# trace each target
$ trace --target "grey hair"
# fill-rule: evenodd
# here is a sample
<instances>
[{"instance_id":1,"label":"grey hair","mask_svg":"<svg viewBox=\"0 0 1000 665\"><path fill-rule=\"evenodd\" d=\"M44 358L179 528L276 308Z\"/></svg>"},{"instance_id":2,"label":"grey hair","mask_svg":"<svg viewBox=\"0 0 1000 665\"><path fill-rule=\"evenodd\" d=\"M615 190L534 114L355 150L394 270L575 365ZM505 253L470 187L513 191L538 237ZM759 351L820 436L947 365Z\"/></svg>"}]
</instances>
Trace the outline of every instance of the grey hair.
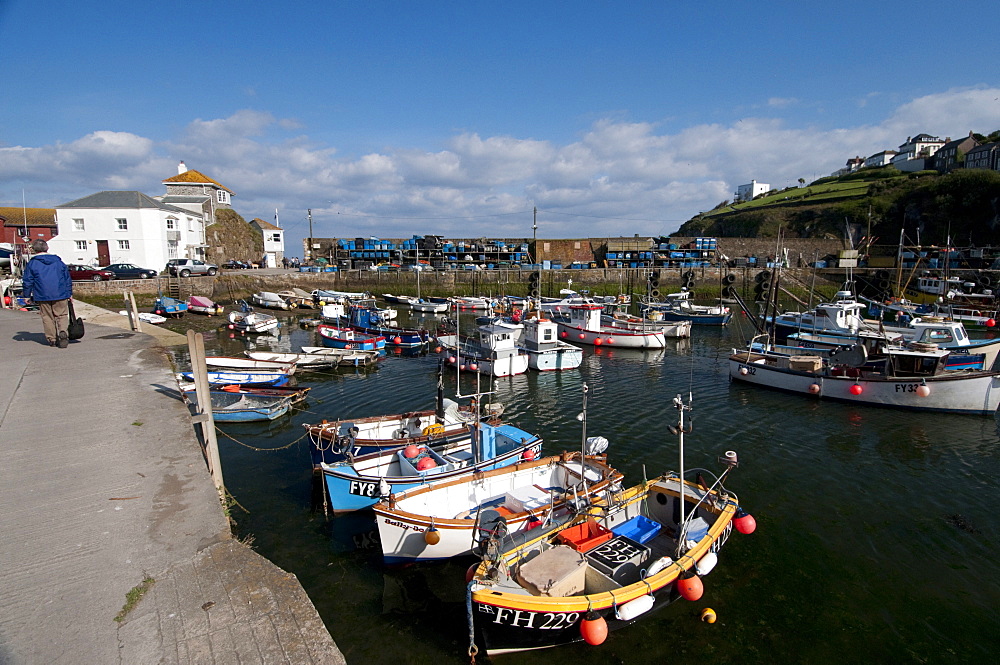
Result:
<instances>
[{"instance_id":1,"label":"grey hair","mask_svg":"<svg viewBox=\"0 0 1000 665\"><path fill-rule=\"evenodd\" d=\"M48 251L48 245L46 241L41 239L36 239L31 242L30 245L32 252L36 254L46 252Z\"/></svg>"}]
</instances>

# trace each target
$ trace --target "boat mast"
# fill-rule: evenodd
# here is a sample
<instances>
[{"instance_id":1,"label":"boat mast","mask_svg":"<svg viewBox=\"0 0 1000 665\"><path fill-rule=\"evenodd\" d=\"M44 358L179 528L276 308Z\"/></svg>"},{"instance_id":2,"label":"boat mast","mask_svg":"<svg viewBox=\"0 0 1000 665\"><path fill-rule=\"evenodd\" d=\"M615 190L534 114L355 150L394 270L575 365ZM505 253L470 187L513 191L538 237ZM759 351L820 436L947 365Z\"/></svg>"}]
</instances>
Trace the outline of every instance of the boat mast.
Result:
<instances>
[{"instance_id":1,"label":"boat mast","mask_svg":"<svg viewBox=\"0 0 1000 665\"><path fill-rule=\"evenodd\" d=\"M669 428L678 435L679 449L679 498L680 502L679 521L679 526L676 555L680 556L686 547L685 489L684 477L685 473L684 458L684 433L690 430L690 425L685 429L684 420L684 412L691 410L692 396L690 392L687 406L679 393L672 401L679 414L678 428Z\"/></svg>"},{"instance_id":2,"label":"boat mast","mask_svg":"<svg viewBox=\"0 0 1000 665\"><path fill-rule=\"evenodd\" d=\"M582 424L581 461L581 482L583 490L583 496L588 496L589 492L587 488L586 469L586 465L585 461L586 457L587 427L587 404L589 387L585 382L582 387L583 397L582 401L583 405L582 412L578 417Z\"/></svg>"}]
</instances>

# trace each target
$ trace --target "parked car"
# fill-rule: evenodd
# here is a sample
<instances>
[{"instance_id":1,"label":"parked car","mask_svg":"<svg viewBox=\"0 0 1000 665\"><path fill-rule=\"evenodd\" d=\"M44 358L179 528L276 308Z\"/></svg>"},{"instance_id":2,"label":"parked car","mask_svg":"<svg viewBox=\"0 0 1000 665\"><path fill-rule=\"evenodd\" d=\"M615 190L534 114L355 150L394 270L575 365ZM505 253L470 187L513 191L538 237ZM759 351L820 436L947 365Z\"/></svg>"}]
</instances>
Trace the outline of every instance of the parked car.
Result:
<instances>
[{"instance_id":1,"label":"parked car","mask_svg":"<svg viewBox=\"0 0 1000 665\"><path fill-rule=\"evenodd\" d=\"M71 280L76 281L84 280L95 281L111 280L115 279L115 273L108 269L102 268L94 268L84 265L70 264L68 267L70 274Z\"/></svg>"},{"instance_id":2,"label":"parked car","mask_svg":"<svg viewBox=\"0 0 1000 665\"><path fill-rule=\"evenodd\" d=\"M234 259L231 259L222 265L222 268L229 269L247 269L251 268L251 263Z\"/></svg>"},{"instance_id":3,"label":"parked car","mask_svg":"<svg viewBox=\"0 0 1000 665\"><path fill-rule=\"evenodd\" d=\"M157 276L158 272L152 269L147 269L136 266L132 264L122 263L117 264L112 264L101 269L113 272L116 279L149 279Z\"/></svg>"},{"instance_id":4,"label":"parked car","mask_svg":"<svg viewBox=\"0 0 1000 665\"><path fill-rule=\"evenodd\" d=\"M183 277L187 277L191 275L203 275L214 276L218 271L218 266L195 259L170 259L165 267L168 274Z\"/></svg>"}]
</instances>

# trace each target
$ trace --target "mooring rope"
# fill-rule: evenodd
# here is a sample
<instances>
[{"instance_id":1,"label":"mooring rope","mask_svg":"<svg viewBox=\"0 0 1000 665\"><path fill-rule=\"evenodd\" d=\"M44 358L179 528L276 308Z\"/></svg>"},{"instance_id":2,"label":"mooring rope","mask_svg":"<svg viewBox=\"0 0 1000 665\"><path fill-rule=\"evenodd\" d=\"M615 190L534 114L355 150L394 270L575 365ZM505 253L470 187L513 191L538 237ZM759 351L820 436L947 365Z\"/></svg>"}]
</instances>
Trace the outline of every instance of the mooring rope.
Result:
<instances>
[{"instance_id":1,"label":"mooring rope","mask_svg":"<svg viewBox=\"0 0 1000 665\"><path fill-rule=\"evenodd\" d=\"M263 448L250 445L243 442L237 439L231 435L225 432L216 425L216 431L236 443L252 450L263 452L271 452L283 450L291 447L308 436L308 432L288 444L274 448Z\"/></svg>"}]
</instances>

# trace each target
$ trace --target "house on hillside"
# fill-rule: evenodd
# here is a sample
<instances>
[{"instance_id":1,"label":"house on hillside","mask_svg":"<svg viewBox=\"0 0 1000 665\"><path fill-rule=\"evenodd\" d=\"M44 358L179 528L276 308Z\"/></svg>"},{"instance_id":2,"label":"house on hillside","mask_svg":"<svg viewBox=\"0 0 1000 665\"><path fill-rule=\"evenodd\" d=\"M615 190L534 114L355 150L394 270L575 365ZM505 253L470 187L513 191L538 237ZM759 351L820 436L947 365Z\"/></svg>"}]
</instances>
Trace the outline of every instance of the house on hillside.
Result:
<instances>
[{"instance_id":1,"label":"house on hillside","mask_svg":"<svg viewBox=\"0 0 1000 665\"><path fill-rule=\"evenodd\" d=\"M922 133L912 137L908 137L906 142L900 145L897 153L891 160L892 165L902 172L913 172L932 168L934 155L945 143L943 139Z\"/></svg>"},{"instance_id":2,"label":"house on hillside","mask_svg":"<svg viewBox=\"0 0 1000 665\"><path fill-rule=\"evenodd\" d=\"M865 160L858 155L854 158L848 159L844 168L839 169L831 174L834 177L839 177L853 173L863 167Z\"/></svg>"},{"instance_id":3,"label":"house on hillside","mask_svg":"<svg viewBox=\"0 0 1000 665\"><path fill-rule=\"evenodd\" d=\"M250 225L260 231L263 237L263 254L262 267L281 267L284 256L284 248L283 231L280 227L258 218L249 221Z\"/></svg>"},{"instance_id":4,"label":"house on hillside","mask_svg":"<svg viewBox=\"0 0 1000 665\"><path fill-rule=\"evenodd\" d=\"M770 184L760 183L753 179L750 184L743 185L739 185L735 197L737 201L749 201L764 193L770 191Z\"/></svg>"},{"instance_id":5,"label":"house on hillside","mask_svg":"<svg viewBox=\"0 0 1000 665\"><path fill-rule=\"evenodd\" d=\"M54 209L11 207L0 207L0 243L12 245L19 253L23 253L26 246L31 240L41 239L48 241L56 234L57 228Z\"/></svg>"},{"instance_id":6,"label":"house on hillside","mask_svg":"<svg viewBox=\"0 0 1000 665\"><path fill-rule=\"evenodd\" d=\"M193 169L188 169L182 160L178 166L178 174L162 181L166 188L166 195L155 197L162 202L200 214L207 227L215 223L215 211L221 208L232 208L231 199L235 195L231 190L209 177Z\"/></svg>"},{"instance_id":7,"label":"house on hillside","mask_svg":"<svg viewBox=\"0 0 1000 665\"><path fill-rule=\"evenodd\" d=\"M971 130L968 136L955 140L947 139L944 145L939 149L935 155L935 169L940 173L947 173L951 171L964 166L966 155L974 148L979 146L979 142L972 136Z\"/></svg>"},{"instance_id":8,"label":"house on hillside","mask_svg":"<svg viewBox=\"0 0 1000 665\"><path fill-rule=\"evenodd\" d=\"M890 164L897 152L893 150L885 150L874 154L866 158L863 165L863 168L876 168L885 166Z\"/></svg>"},{"instance_id":9,"label":"house on hillside","mask_svg":"<svg viewBox=\"0 0 1000 665\"><path fill-rule=\"evenodd\" d=\"M205 223L201 213L168 204L137 191L104 191L55 207L57 234L49 243L51 252L57 254L67 263L105 266L114 263L131 263L145 268L162 269L170 258L205 259Z\"/></svg>"},{"instance_id":10,"label":"house on hillside","mask_svg":"<svg viewBox=\"0 0 1000 665\"><path fill-rule=\"evenodd\" d=\"M966 155L964 168L969 169L979 169L996 170L1000 171L1000 143L995 142L978 146L970 150Z\"/></svg>"}]
</instances>

